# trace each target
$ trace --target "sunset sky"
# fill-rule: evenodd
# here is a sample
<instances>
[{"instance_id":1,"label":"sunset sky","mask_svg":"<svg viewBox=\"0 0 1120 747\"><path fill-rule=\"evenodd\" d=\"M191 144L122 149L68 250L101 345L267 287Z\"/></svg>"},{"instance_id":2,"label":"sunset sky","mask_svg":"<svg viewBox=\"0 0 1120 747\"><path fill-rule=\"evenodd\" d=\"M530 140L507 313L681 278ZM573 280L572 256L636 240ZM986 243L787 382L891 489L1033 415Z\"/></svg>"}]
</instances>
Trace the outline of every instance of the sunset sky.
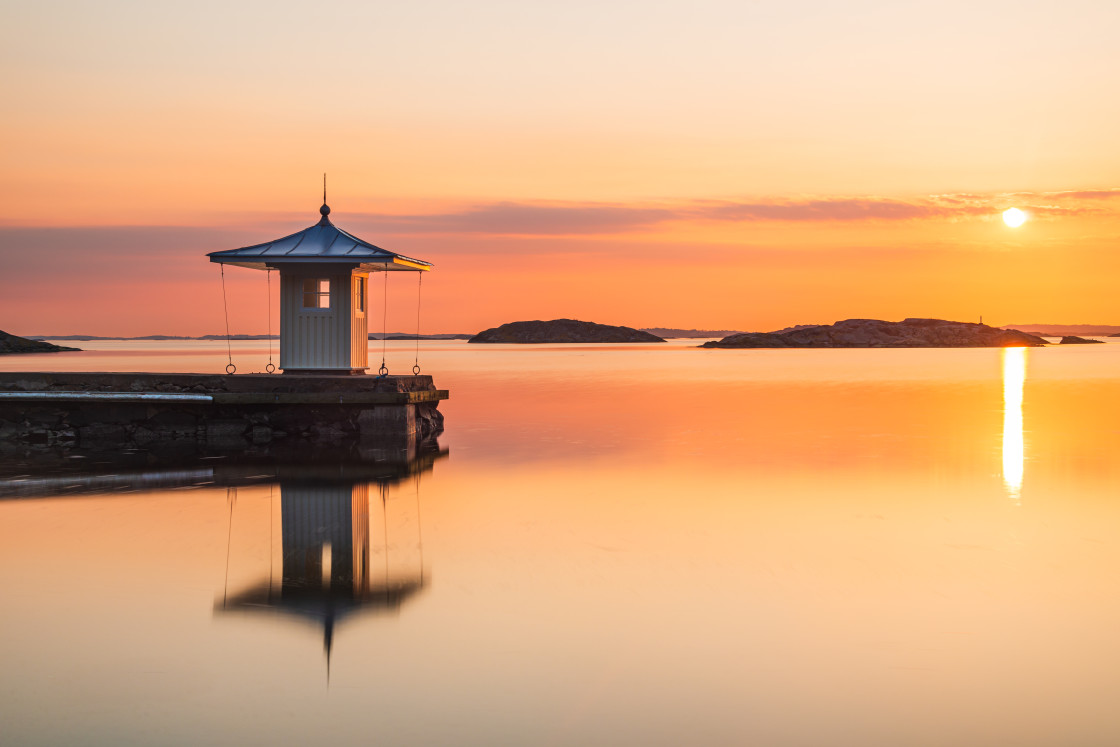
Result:
<instances>
[{"instance_id":1,"label":"sunset sky","mask_svg":"<svg viewBox=\"0 0 1120 747\"><path fill-rule=\"evenodd\" d=\"M19 334L203 334L223 331L220 271L204 254L277 238L316 222L325 171L334 224L380 246L436 263L424 281L423 332L472 332L508 321L568 317L613 324L756 330L858 317L922 316L994 323L1120 323L1112 288L1120 272L1120 56L1116 42L1120 5L1114 2L720 2L714 1L414 2L0 2L0 329ZM267 325L265 273L228 268L230 320L234 333L263 333ZM415 275L390 278L390 332L415 325ZM1015 205L1030 215L1019 229L1006 226L999 213Z\"/></svg>"}]
</instances>

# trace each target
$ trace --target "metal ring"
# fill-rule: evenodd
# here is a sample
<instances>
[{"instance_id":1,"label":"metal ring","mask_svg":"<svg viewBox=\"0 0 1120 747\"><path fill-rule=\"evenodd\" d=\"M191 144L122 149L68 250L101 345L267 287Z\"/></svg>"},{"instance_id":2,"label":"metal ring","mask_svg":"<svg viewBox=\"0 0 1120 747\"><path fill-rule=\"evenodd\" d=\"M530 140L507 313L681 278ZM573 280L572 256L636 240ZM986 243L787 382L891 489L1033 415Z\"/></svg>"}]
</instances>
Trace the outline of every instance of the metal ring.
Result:
<instances>
[{"instance_id":1,"label":"metal ring","mask_svg":"<svg viewBox=\"0 0 1120 747\"><path fill-rule=\"evenodd\" d=\"M277 370L275 365L269 361L265 368L265 372L271 374Z\"/></svg>"},{"instance_id":2,"label":"metal ring","mask_svg":"<svg viewBox=\"0 0 1120 747\"><path fill-rule=\"evenodd\" d=\"M378 370L378 374L383 377L387 375L389 370L387 368L383 363Z\"/></svg>"},{"instance_id":3,"label":"metal ring","mask_svg":"<svg viewBox=\"0 0 1120 747\"><path fill-rule=\"evenodd\" d=\"M236 366L232 362L225 367L226 373L231 375L236 372Z\"/></svg>"},{"instance_id":4,"label":"metal ring","mask_svg":"<svg viewBox=\"0 0 1120 747\"><path fill-rule=\"evenodd\" d=\"M415 365L414 365L412 369L413 375L419 375L421 370L420 366L417 364Z\"/></svg>"}]
</instances>

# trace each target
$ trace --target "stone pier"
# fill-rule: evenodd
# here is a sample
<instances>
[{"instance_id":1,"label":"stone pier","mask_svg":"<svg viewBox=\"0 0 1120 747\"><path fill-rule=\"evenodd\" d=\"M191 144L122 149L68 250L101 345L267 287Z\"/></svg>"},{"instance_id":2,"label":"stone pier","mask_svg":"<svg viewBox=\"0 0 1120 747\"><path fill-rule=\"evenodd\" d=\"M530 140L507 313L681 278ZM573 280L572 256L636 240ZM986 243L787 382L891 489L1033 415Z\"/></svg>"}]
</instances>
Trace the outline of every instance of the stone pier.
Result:
<instances>
[{"instance_id":1,"label":"stone pier","mask_svg":"<svg viewBox=\"0 0 1120 747\"><path fill-rule=\"evenodd\" d=\"M229 451L267 445L299 448L304 445L323 447L360 443L366 446L410 449L417 441L435 437L442 431L443 416L437 409L440 400L448 399L448 391L436 389L431 376L270 375L266 374L214 375L205 374L0 372L0 448L27 446L60 446L87 449L147 448L171 444Z\"/></svg>"}]
</instances>

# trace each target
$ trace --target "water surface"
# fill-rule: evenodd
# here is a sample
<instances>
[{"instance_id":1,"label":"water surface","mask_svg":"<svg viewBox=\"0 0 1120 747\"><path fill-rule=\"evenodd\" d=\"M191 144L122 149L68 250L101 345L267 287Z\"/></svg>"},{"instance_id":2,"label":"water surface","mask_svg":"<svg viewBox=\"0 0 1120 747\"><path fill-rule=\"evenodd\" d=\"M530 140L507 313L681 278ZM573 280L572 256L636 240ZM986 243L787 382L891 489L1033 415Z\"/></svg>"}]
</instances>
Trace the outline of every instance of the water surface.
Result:
<instances>
[{"instance_id":1,"label":"water surface","mask_svg":"<svg viewBox=\"0 0 1120 747\"><path fill-rule=\"evenodd\" d=\"M214 470L91 491L77 481L0 500L0 730L12 744L303 744L320 742L406 744L759 744L776 745L1111 744L1120 740L1113 704L1120 695L1117 593L1120 454L1120 345L1008 350L696 350L695 342L626 346L478 346L457 342L422 342L419 363L451 392L441 456L396 475L365 477L240 472L235 481ZM3 369L220 371L227 362L225 343L89 342L85 353L0 358ZM233 343L239 371L264 369L268 343ZM416 346L398 341L385 347L391 371L411 368Z\"/></svg>"}]
</instances>

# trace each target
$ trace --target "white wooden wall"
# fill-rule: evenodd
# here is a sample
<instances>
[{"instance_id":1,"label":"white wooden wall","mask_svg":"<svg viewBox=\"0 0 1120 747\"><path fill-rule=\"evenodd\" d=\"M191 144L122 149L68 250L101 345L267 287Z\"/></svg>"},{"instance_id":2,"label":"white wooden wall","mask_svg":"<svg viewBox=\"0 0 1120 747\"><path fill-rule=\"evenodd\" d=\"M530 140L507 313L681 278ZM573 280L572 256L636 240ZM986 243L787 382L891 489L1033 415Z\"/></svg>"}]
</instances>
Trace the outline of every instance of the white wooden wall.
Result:
<instances>
[{"instance_id":1,"label":"white wooden wall","mask_svg":"<svg viewBox=\"0 0 1120 747\"><path fill-rule=\"evenodd\" d=\"M368 329L369 289L367 280L366 301L367 310L365 314L358 313L355 295L357 279L348 269L343 273L320 270L303 273L280 270L280 369L332 370L363 369L368 366ZM303 309L303 281L307 278L329 278L331 282L330 293L331 309Z\"/></svg>"}]
</instances>

